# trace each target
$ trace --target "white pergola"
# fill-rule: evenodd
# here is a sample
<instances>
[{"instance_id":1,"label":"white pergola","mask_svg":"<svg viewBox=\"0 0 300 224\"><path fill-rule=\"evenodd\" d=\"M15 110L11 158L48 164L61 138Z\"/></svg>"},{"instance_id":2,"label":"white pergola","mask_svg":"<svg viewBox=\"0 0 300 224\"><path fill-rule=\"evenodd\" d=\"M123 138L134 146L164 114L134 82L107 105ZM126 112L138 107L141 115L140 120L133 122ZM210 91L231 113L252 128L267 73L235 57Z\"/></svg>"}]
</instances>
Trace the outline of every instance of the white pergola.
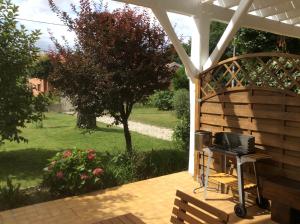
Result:
<instances>
[{"instance_id":1,"label":"white pergola","mask_svg":"<svg viewBox=\"0 0 300 224\"><path fill-rule=\"evenodd\" d=\"M219 60L236 33L241 27L245 27L291 37L300 38L300 0L184 0L114 0L122 2L150 8L163 27L169 37L175 48L185 67L190 80L190 108L191 114L190 145L189 172L193 174L194 168L194 147L195 141L194 137L195 127L196 100L195 78L200 72L208 68L219 61ZM195 27L192 32L192 46L191 57L188 56L174 30L168 17L167 12L171 12L192 17ZM220 21L228 24L214 51L209 56L209 34L211 21Z\"/></svg>"}]
</instances>

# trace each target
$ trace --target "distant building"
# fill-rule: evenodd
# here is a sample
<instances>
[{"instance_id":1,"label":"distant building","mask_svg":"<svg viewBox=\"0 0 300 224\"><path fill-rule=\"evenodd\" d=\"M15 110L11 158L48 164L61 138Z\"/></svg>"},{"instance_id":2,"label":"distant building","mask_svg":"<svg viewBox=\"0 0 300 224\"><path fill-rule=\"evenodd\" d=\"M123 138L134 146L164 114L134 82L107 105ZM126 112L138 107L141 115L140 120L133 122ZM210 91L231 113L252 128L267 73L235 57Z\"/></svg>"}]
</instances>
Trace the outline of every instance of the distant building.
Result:
<instances>
[{"instance_id":1,"label":"distant building","mask_svg":"<svg viewBox=\"0 0 300 224\"><path fill-rule=\"evenodd\" d=\"M31 85L33 90L33 94L36 96L41 93L47 93L52 90L52 87L47 80L43 79L34 78L30 78L29 80L29 84Z\"/></svg>"}]
</instances>

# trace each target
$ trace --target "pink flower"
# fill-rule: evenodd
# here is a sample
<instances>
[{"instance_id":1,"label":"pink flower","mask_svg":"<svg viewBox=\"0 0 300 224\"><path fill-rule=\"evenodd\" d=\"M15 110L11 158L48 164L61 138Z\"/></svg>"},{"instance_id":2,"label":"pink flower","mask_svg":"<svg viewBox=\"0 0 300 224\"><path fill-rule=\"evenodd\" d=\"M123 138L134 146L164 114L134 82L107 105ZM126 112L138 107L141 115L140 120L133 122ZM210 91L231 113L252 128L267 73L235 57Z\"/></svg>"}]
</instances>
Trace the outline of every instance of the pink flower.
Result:
<instances>
[{"instance_id":1,"label":"pink flower","mask_svg":"<svg viewBox=\"0 0 300 224\"><path fill-rule=\"evenodd\" d=\"M102 174L103 174L104 170L103 172L103 169L99 168L95 168L92 173L94 174L92 175L98 176Z\"/></svg>"},{"instance_id":2,"label":"pink flower","mask_svg":"<svg viewBox=\"0 0 300 224\"><path fill-rule=\"evenodd\" d=\"M92 160L95 159L96 155L95 153L89 153L87 156L88 160Z\"/></svg>"},{"instance_id":3,"label":"pink flower","mask_svg":"<svg viewBox=\"0 0 300 224\"><path fill-rule=\"evenodd\" d=\"M81 174L80 176L81 180L85 180L89 179L89 176L88 175L84 173L85 174Z\"/></svg>"},{"instance_id":4,"label":"pink flower","mask_svg":"<svg viewBox=\"0 0 300 224\"><path fill-rule=\"evenodd\" d=\"M72 155L72 151L70 150L68 150L63 153L63 158L67 158L71 156Z\"/></svg>"},{"instance_id":5,"label":"pink flower","mask_svg":"<svg viewBox=\"0 0 300 224\"><path fill-rule=\"evenodd\" d=\"M56 174L56 177L59 179L63 179L64 175L62 171L58 171Z\"/></svg>"}]
</instances>

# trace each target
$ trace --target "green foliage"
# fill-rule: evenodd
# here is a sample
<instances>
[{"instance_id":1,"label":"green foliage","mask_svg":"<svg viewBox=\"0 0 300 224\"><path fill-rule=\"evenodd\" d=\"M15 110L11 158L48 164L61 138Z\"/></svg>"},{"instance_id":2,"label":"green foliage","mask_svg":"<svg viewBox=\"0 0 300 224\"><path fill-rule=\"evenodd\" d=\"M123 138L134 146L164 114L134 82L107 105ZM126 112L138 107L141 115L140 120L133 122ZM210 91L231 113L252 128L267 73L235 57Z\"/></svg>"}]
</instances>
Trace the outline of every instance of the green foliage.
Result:
<instances>
[{"instance_id":1,"label":"green foliage","mask_svg":"<svg viewBox=\"0 0 300 224\"><path fill-rule=\"evenodd\" d=\"M113 179L117 185L131 182L139 180L142 180L168 174L182 171L187 169L188 161L188 155L185 151L177 150L169 150L155 150L144 152L135 151L130 155L126 153L114 154L109 154L105 160L108 161L105 170L109 170L109 171L114 178Z\"/></svg>"},{"instance_id":2,"label":"green foliage","mask_svg":"<svg viewBox=\"0 0 300 224\"><path fill-rule=\"evenodd\" d=\"M0 186L0 210L11 209L19 206L23 204L26 200L26 196L21 192L20 187L22 185L18 184L13 184L12 179L9 177L7 177L6 185L2 186Z\"/></svg>"},{"instance_id":3,"label":"green foliage","mask_svg":"<svg viewBox=\"0 0 300 224\"><path fill-rule=\"evenodd\" d=\"M174 89L174 90L185 89L189 90L189 80L185 72L185 69L182 65L176 72L173 77L172 80L172 85Z\"/></svg>"},{"instance_id":4,"label":"green foliage","mask_svg":"<svg viewBox=\"0 0 300 224\"><path fill-rule=\"evenodd\" d=\"M188 155L185 151L175 150L154 150L142 153L141 153L139 161L137 161L137 177L139 180L144 179L165 175L172 173L179 172L187 169L188 163Z\"/></svg>"},{"instance_id":5,"label":"green foliage","mask_svg":"<svg viewBox=\"0 0 300 224\"><path fill-rule=\"evenodd\" d=\"M180 63L178 64L182 64L182 62L177 53L173 45L171 45L173 44L169 45L169 49L168 49L171 55L170 61ZM183 42L181 43L184 49L189 56L191 55L191 39L189 39L187 43Z\"/></svg>"},{"instance_id":6,"label":"green foliage","mask_svg":"<svg viewBox=\"0 0 300 224\"><path fill-rule=\"evenodd\" d=\"M259 31L251 29L242 28L238 33L236 39L236 43L237 49L240 54L259 52L268 52L272 51L277 50L277 42L278 36L274 34L261 31Z\"/></svg>"},{"instance_id":7,"label":"green foliage","mask_svg":"<svg viewBox=\"0 0 300 224\"><path fill-rule=\"evenodd\" d=\"M33 67L33 71L32 72L31 77L33 77L41 79L48 79L49 75L53 72L53 67L51 62L48 56L49 55L40 55L38 59L35 63Z\"/></svg>"},{"instance_id":8,"label":"green foliage","mask_svg":"<svg viewBox=\"0 0 300 224\"><path fill-rule=\"evenodd\" d=\"M173 140L175 143L176 148L184 150L188 150L189 146L190 128L190 120L186 118L184 118L179 121L174 129L173 136L172 135Z\"/></svg>"},{"instance_id":9,"label":"green foliage","mask_svg":"<svg viewBox=\"0 0 300 224\"><path fill-rule=\"evenodd\" d=\"M172 138L175 144L176 148L186 150L188 150L189 146L190 126L190 114L189 93L187 90L183 89L175 92L174 99L174 107L176 114L179 119L179 120L174 129L173 135Z\"/></svg>"},{"instance_id":10,"label":"green foliage","mask_svg":"<svg viewBox=\"0 0 300 224\"><path fill-rule=\"evenodd\" d=\"M10 209L26 205L42 202L59 198L65 195L71 195L104 188L114 187L123 184L169 174L186 170L188 163L188 153L182 150L167 149L155 150L145 152L135 151L131 154L122 152L120 153L97 153L97 157L94 159L100 160L105 172L99 177L100 181L92 187L87 187L79 189L74 185L83 186L75 183L83 182L77 178L82 174L82 168L71 156L75 157L75 151L70 151L65 151L53 157L45 170L45 175L44 186L38 186L20 190L20 185L13 185L10 179L7 184L7 186L0 187L0 210ZM72 170L72 174L67 175L67 173L57 175L59 171L63 169L63 164L70 164L71 160L73 161L72 168L68 165L69 169L64 170ZM62 179L58 182L58 177L64 179L68 178L68 183L64 182ZM84 167L88 170L92 170L94 168L89 165ZM62 164L58 165L58 160L64 160ZM68 189L66 192L66 188L72 188L72 190ZM86 151L84 152L85 156L87 156ZM67 183L69 187L65 187ZM76 155L78 158L78 151ZM70 155L70 152L74 154ZM50 179L51 173L53 173ZM51 195L49 190L51 190Z\"/></svg>"},{"instance_id":11,"label":"green foliage","mask_svg":"<svg viewBox=\"0 0 300 224\"><path fill-rule=\"evenodd\" d=\"M0 0L0 99L0 145L5 140L15 141L26 140L20 134L20 128L25 126L26 123L34 120L38 120L38 116L36 116L34 108L34 99L32 91L27 82L28 77L32 68L33 63L37 57L38 49L34 46L39 37L39 31L33 31L30 33L26 30L24 26L17 26L16 18L18 11L18 7L14 5L8 0Z\"/></svg>"},{"instance_id":12,"label":"green foliage","mask_svg":"<svg viewBox=\"0 0 300 224\"><path fill-rule=\"evenodd\" d=\"M75 150L68 150L58 153L52 158L50 163L45 169L45 173L43 181L43 185L49 188L52 193L66 195L74 195L96 189L100 187L102 183L101 179L103 172L102 165L100 160L97 156L95 150L81 150L77 149Z\"/></svg>"},{"instance_id":13,"label":"green foliage","mask_svg":"<svg viewBox=\"0 0 300 224\"><path fill-rule=\"evenodd\" d=\"M239 54L261 52L265 52L276 51L287 52L296 54L300 54L300 40L296 38L287 37L281 36L274 34L256 30L243 28L237 33L236 44Z\"/></svg>"},{"instance_id":14,"label":"green foliage","mask_svg":"<svg viewBox=\"0 0 300 224\"><path fill-rule=\"evenodd\" d=\"M43 126L43 120L45 117L44 113L48 111L48 107L50 103L51 99L51 96L43 93L41 93L34 97L34 102L33 100L34 107L36 114L37 119L36 124L36 125L38 128L42 128Z\"/></svg>"},{"instance_id":15,"label":"green foliage","mask_svg":"<svg viewBox=\"0 0 300 224\"><path fill-rule=\"evenodd\" d=\"M210 30L209 48L209 52L212 53L220 39L222 35L225 30L227 25L223 23L214 21L211 23ZM222 57L222 59L230 57L232 57L233 47L232 45L229 45L225 51Z\"/></svg>"},{"instance_id":16,"label":"green foliage","mask_svg":"<svg viewBox=\"0 0 300 224\"><path fill-rule=\"evenodd\" d=\"M185 89L179 89L174 93L173 102L173 107L175 111L177 118L181 119L184 118L188 118L189 116L190 111L189 110L190 105L189 98L189 91Z\"/></svg>"},{"instance_id":17,"label":"green foliage","mask_svg":"<svg viewBox=\"0 0 300 224\"><path fill-rule=\"evenodd\" d=\"M166 90L164 91L157 91L152 95L149 98L150 104L155 107L159 109L160 110L166 110L164 111L171 110L173 107L172 103L173 101L173 92L169 91L170 90Z\"/></svg>"},{"instance_id":18,"label":"green foliage","mask_svg":"<svg viewBox=\"0 0 300 224\"><path fill-rule=\"evenodd\" d=\"M111 175L113 176L116 181L116 184L119 185L137 180L137 169L138 153L134 151L134 152L130 154L121 152L122 153L116 154L110 154L109 156L109 160L110 162L106 165L109 167L105 168L110 171Z\"/></svg>"}]
</instances>

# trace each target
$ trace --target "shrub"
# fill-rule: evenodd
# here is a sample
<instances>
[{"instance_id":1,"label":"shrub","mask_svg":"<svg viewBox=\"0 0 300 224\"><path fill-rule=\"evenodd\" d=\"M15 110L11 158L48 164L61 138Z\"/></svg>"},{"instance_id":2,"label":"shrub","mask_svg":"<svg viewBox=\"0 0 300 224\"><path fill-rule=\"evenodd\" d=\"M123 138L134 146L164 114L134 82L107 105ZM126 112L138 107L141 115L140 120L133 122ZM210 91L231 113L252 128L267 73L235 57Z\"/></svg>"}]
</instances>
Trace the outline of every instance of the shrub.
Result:
<instances>
[{"instance_id":1,"label":"shrub","mask_svg":"<svg viewBox=\"0 0 300 224\"><path fill-rule=\"evenodd\" d=\"M157 91L151 96L150 97L150 104L155 107L159 109L160 110L170 110L172 109L173 99L173 94L171 91L167 90L163 91Z\"/></svg>"},{"instance_id":2,"label":"shrub","mask_svg":"<svg viewBox=\"0 0 300 224\"><path fill-rule=\"evenodd\" d=\"M106 162L105 170L108 170L113 177L115 184L119 185L139 180L142 180L185 170L187 169L188 161L188 154L184 151L164 149L166 150L154 150L146 152L141 152L135 151L130 155L126 153L111 154L107 157Z\"/></svg>"},{"instance_id":3,"label":"shrub","mask_svg":"<svg viewBox=\"0 0 300 224\"><path fill-rule=\"evenodd\" d=\"M174 89L174 90L185 89L189 90L189 81L185 72L185 68L182 66L177 70L172 79L172 85Z\"/></svg>"},{"instance_id":4,"label":"shrub","mask_svg":"<svg viewBox=\"0 0 300 224\"><path fill-rule=\"evenodd\" d=\"M174 149L172 150L165 149L167 150L154 150L140 153L141 159L136 163L137 175L137 179L146 179L150 178L169 174L182 171L187 169L188 163L188 155L185 151L177 150Z\"/></svg>"},{"instance_id":5,"label":"shrub","mask_svg":"<svg viewBox=\"0 0 300 224\"><path fill-rule=\"evenodd\" d=\"M190 128L190 117L189 104L189 91L184 89L183 89L176 91L176 92L174 96L174 102L173 102L176 115L179 119L179 120L174 129L174 130L172 138L175 144L176 148L186 150L188 150L189 146Z\"/></svg>"},{"instance_id":6,"label":"shrub","mask_svg":"<svg viewBox=\"0 0 300 224\"><path fill-rule=\"evenodd\" d=\"M36 112L37 120L35 123L37 128L43 128L43 120L45 117L44 113L48 111L48 107L50 104L51 96L47 94L41 93L34 97L34 105Z\"/></svg>"},{"instance_id":7,"label":"shrub","mask_svg":"<svg viewBox=\"0 0 300 224\"><path fill-rule=\"evenodd\" d=\"M176 148L186 150L188 150L189 146L190 127L189 119L185 118L182 118L184 119L179 120L174 129L173 135L172 138L175 143Z\"/></svg>"},{"instance_id":8,"label":"shrub","mask_svg":"<svg viewBox=\"0 0 300 224\"><path fill-rule=\"evenodd\" d=\"M43 181L43 185L49 188L50 192L52 193L64 195L74 195L96 189L100 188L102 185L102 176L103 172L102 165L100 160L93 149L85 150L81 150L77 149L75 150L66 150L66 151L57 153L51 160L50 164L45 168L45 172Z\"/></svg>"},{"instance_id":9,"label":"shrub","mask_svg":"<svg viewBox=\"0 0 300 224\"><path fill-rule=\"evenodd\" d=\"M116 154L110 155L110 160L106 167L110 172L116 181L116 184L119 185L131 182L137 180L137 174L136 163L138 160L138 153L134 151L131 155L125 152L120 153Z\"/></svg>"},{"instance_id":10,"label":"shrub","mask_svg":"<svg viewBox=\"0 0 300 224\"><path fill-rule=\"evenodd\" d=\"M1 210L10 209L17 207L18 207L24 204L26 200L26 196L21 192L20 188L20 184L13 184L11 178L7 177L6 185L0 187L0 208Z\"/></svg>"},{"instance_id":11,"label":"shrub","mask_svg":"<svg viewBox=\"0 0 300 224\"><path fill-rule=\"evenodd\" d=\"M189 104L190 106L189 99L189 91L185 89L179 89L181 90L177 90L174 94L173 101L173 107L175 111L177 118L181 119L184 118L188 118L189 116Z\"/></svg>"},{"instance_id":12,"label":"shrub","mask_svg":"<svg viewBox=\"0 0 300 224\"><path fill-rule=\"evenodd\" d=\"M161 150L154 150L145 152L135 151L130 155L124 152L114 154L108 153L99 153L95 155L94 151L74 150L69 150L57 154L51 161L45 170L44 181L44 186L38 186L20 190L20 185L13 185L9 178L6 186L0 188L0 210L11 209L26 205L57 199L67 195L82 193L92 190L113 187L130 182L137 181L181 171L186 170L188 165L188 153L182 150L170 149L163 149ZM82 172L81 170L86 170L90 175L91 179L96 177L90 173L96 168L104 167L105 172L101 174L96 184L88 187L86 184L80 184L82 179L78 178ZM101 167L99 159L101 157Z\"/></svg>"}]
</instances>

